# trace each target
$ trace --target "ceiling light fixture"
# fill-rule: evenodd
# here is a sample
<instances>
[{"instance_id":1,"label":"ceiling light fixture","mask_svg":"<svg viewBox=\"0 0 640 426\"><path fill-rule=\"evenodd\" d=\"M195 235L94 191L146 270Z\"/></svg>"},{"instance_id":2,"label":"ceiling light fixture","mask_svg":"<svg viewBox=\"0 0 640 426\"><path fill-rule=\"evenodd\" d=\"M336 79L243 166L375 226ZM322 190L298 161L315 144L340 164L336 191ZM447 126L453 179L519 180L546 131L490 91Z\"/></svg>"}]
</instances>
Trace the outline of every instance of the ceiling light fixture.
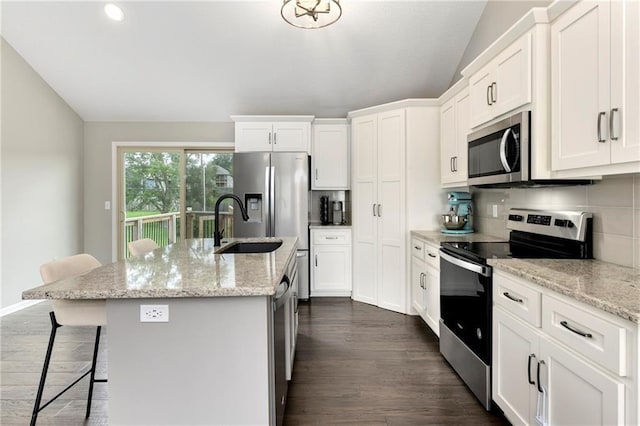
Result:
<instances>
[{"instance_id":1,"label":"ceiling light fixture","mask_svg":"<svg viewBox=\"0 0 640 426\"><path fill-rule=\"evenodd\" d=\"M286 22L298 28L311 29L322 28L332 24L341 17L342 11L339 0L284 0L281 10L281 15Z\"/></svg>"},{"instance_id":2,"label":"ceiling light fixture","mask_svg":"<svg viewBox=\"0 0 640 426\"><path fill-rule=\"evenodd\" d=\"M104 10L107 16L111 19L115 21L120 22L124 20L124 13L122 9L118 6L112 3L108 3L104 6Z\"/></svg>"}]
</instances>

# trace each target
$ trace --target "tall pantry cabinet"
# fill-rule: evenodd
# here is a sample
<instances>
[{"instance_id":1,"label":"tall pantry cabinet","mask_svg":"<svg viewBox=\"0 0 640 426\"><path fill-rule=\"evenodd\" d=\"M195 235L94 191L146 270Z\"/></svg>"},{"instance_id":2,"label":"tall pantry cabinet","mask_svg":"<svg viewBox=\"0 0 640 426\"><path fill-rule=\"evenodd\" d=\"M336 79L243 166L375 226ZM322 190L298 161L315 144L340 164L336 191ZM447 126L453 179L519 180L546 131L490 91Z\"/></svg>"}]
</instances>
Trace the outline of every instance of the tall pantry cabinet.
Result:
<instances>
[{"instance_id":1,"label":"tall pantry cabinet","mask_svg":"<svg viewBox=\"0 0 640 426\"><path fill-rule=\"evenodd\" d=\"M410 308L410 294L407 274L409 258L406 253L409 242L409 229L433 229L438 226L437 217L441 208L439 162L439 108L437 100L424 100L412 99L360 110L349 113L352 135L352 210L353 232L353 299L397 312L408 313Z\"/></svg>"}]
</instances>

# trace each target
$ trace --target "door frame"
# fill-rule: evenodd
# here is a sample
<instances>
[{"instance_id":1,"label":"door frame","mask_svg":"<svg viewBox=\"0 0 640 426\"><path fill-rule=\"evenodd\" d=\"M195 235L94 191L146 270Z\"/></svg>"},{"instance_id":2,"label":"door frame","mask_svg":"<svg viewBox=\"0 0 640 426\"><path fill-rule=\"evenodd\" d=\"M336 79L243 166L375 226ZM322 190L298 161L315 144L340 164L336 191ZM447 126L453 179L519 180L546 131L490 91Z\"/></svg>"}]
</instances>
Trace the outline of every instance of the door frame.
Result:
<instances>
[{"instance_id":1,"label":"door frame","mask_svg":"<svg viewBox=\"0 0 640 426\"><path fill-rule=\"evenodd\" d=\"M118 262L119 236L119 207L120 203L119 196L119 185L118 180L120 177L118 154L121 149L134 150L132 149L149 150L207 150L211 149L216 150L229 150L234 152L235 143L232 141L227 141L215 142L211 141L201 142L176 142L154 141L112 141L111 159L111 253L113 262Z\"/></svg>"}]
</instances>

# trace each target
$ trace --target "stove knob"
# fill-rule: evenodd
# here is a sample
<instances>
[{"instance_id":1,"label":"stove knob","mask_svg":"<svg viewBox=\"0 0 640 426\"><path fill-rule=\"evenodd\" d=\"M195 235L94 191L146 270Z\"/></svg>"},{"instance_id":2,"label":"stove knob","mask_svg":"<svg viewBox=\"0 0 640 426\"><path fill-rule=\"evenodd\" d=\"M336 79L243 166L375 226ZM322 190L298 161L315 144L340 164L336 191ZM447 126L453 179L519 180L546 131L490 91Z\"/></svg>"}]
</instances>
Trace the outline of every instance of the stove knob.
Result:
<instances>
[{"instance_id":1,"label":"stove knob","mask_svg":"<svg viewBox=\"0 0 640 426\"><path fill-rule=\"evenodd\" d=\"M477 338L480 340L482 340L482 332L480 328L477 328L476 331Z\"/></svg>"}]
</instances>

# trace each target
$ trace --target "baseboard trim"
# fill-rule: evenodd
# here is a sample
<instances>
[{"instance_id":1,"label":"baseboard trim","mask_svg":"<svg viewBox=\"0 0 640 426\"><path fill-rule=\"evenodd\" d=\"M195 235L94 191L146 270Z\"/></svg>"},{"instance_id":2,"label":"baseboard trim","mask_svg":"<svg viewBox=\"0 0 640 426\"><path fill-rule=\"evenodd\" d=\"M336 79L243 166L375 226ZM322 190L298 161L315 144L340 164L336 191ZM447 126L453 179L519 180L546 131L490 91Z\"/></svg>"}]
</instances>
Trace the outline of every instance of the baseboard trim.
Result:
<instances>
[{"instance_id":1,"label":"baseboard trim","mask_svg":"<svg viewBox=\"0 0 640 426\"><path fill-rule=\"evenodd\" d=\"M0 317L16 312L34 305L44 301L44 300L26 300L9 306L4 308L0 309Z\"/></svg>"}]
</instances>

